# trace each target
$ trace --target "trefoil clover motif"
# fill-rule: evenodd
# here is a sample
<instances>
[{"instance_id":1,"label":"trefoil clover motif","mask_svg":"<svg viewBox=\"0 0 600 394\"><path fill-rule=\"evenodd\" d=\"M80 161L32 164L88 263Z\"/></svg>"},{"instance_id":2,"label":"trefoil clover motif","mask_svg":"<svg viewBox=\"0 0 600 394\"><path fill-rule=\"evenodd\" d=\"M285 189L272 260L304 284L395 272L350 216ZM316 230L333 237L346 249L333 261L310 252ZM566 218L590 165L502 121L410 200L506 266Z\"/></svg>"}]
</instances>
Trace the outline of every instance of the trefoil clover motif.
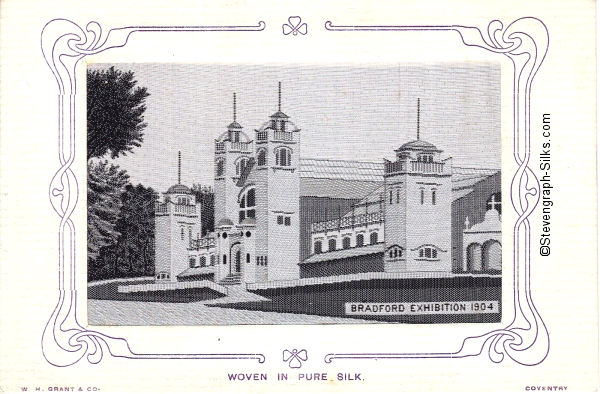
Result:
<instances>
[{"instance_id":1,"label":"trefoil clover motif","mask_svg":"<svg viewBox=\"0 0 600 394\"><path fill-rule=\"evenodd\" d=\"M288 19L288 23L284 23L282 26L283 34L287 35L291 34L295 36L299 33L303 35L307 35L307 24L303 23L300 16L290 16Z\"/></svg>"},{"instance_id":2,"label":"trefoil clover motif","mask_svg":"<svg viewBox=\"0 0 600 394\"><path fill-rule=\"evenodd\" d=\"M303 361L307 361L308 357L307 352L305 349L300 350L294 349L290 351L286 349L283 352L283 361L288 363L289 367L294 369L301 368Z\"/></svg>"}]
</instances>

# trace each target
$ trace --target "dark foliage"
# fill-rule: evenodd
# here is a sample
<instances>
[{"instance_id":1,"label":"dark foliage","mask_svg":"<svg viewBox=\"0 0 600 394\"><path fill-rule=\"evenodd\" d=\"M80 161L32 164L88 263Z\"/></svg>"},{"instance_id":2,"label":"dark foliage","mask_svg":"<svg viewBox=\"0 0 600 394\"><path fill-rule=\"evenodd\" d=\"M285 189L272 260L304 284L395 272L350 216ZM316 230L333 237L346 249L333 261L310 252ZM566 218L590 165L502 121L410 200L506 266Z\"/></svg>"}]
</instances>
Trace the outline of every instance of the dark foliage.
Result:
<instances>
[{"instance_id":1,"label":"dark foliage","mask_svg":"<svg viewBox=\"0 0 600 394\"><path fill-rule=\"evenodd\" d=\"M88 184L87 195L88 211L87 232L88 260L90 264L90 271L94 269L96 261L99 256L101 248L115 243L119 236L119 232L116 228L116 224L121 208L121 194L125 186L129 181L129 176L116 165L110 164L106 161L96 162L88 161Z\"/></svg>"},{"instance_id":2,"label":"dark foliage","mask_svg":"<svg viewBox=\"0 0 600 394\"><path fill-rule=\"evenodd\" d=\"M149 95L145 87L136 87L137 82L132 71L123 72L112 68L105 70L87 70L87 121L88 143L87 158L101 157L108 153L113 158L131 151L135 147L139 147L143 141L143 135L142 131L146 126L143 115L146 108L145 100Z\"/></svg>"},{"instance_id":3,"label":"dark foliage","mask_svg":"<svg viewBox=\"0 0 600 394\"><path fill-rule=\"evenodd\" d=\"M158 197L156 192L151 188L147 188L140 184L136 186L129 184L124 187L120 197L121 203L117 219L115 223L115 229L119 235L114 243L101 248L99 257L96 262L89 264L88 276L89 280L124 277L149 276L154 275L154 207Z\"/></svg>"},{"instance_id":4,"label":"dark foliage","mask_svg":"<svg viewBox=\"0 0 600 394\"><path fill-rule=\"evenodd\" d=\"M201 202L201 214L202 232L202 236L214 231L214 190L210 187L202 186L198 184L194 184L191 190L196 197L197 202Z\"/></svg>"}]
</instances>

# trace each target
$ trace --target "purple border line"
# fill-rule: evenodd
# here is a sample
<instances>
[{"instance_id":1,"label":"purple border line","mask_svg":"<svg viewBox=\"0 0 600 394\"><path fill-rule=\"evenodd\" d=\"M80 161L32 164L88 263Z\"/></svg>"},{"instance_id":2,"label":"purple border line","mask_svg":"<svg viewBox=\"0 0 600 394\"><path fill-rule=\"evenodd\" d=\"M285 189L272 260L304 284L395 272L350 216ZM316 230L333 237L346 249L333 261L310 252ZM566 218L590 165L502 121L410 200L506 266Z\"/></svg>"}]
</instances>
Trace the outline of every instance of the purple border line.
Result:
<instances>
[{"instance_id":1,"label":"purple border line","mask_svg":"<svg viewBox=\"0 0 600 394\"><path fill-rule=\"evenodd\" d=\"M107 335L98 331L88 330L80 324L77 315L77 308L75 226L71 219L78 200L79 188L77 178L71 169L76 153L75 138L76 122L75 103L77 92L76 67L85 56L127 45L130 35L136 32L251 32L264 31L266 24L262 21L253 26L136 26L111 29L104 33L100 25L94 21L87 23L85 30L68 19L59 18L49 21L43 28L41 34L41 48L44 58L57 82L58 92L58 157L60 166L49 184L49 201L60 218L58 237L58 299L44 329L41 340L42 353L47 362L54 366L63 367L74 365L85 357L91 364L97 364L102 360L105 350L113 357L132 359L152 359L255 360L264 364L265 356L260 353L204 353L176 354L138 353L133 351L126 339Z\"/></svg>"},{"instance_id":2,"label":"purple border line","mask_svg":"<svg viewBox=\"0 0 600 394\"><path fill-rule=\"evenodd\" d=\"M531 89L533 80L547 53L549 42L548 28L542 21L534 17L523 17L512 22L505 28L501 21L493 20L488 25L486 35L477 27L457 25L405 26L381 25L377 26L351 25L334 25L330 20L324 24L327 31L454 31L458 33L464 45L478 47L494 53L502 54L510 59L513 65L513 156L518 167L511 181L511 203L518 217L514 225L513 240L513 293L514 315L511 323L504 328L465 338L457 351L451 352L392 353L329 353L324 356L324 361L329 364L335 359L411 359L438 358L462 358L478 356L486 352L491 362L500 363L507 356L518 364L530 366L541 364L550 352L550 340L548 330L533 301L531 289L531 263L530 226L528 218L539 202L539 181L529 166L531 133L530 120Z\"/></svg>"}]
</instances>

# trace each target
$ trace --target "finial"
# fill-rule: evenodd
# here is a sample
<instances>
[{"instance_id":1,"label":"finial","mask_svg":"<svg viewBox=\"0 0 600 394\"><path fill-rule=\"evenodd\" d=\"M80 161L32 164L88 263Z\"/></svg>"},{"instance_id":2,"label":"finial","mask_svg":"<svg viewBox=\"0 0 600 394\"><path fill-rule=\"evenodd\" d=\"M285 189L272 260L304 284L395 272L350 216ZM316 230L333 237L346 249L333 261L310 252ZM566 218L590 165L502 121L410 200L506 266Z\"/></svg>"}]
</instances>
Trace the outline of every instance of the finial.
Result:
<instances>
[{"instance_id":1,"label":"finial","mask_svg":"<svg viewBox=\"0 0 600 394\"><path fill-rule=\"evenodd\" d=\"M233 121L236 122L236 94L234 91L233 96Z\"/></svg>"},{"instance_id":2,"label":"finial","mask_svg":"<svg viewBox=\"0 0 600 394\"><path fill-rule=\"evenodd\" d=\"M181 184L181 151L178 151L178 184Z\"/></svg>"},{"instance_id":3,"label":"finial","mask_svg":"<svg viewBox=\"0 0 600 394\"><path fill-rule=\"evenodd\" d=\"M420 140L420 98L418 98L417 101L417 140Z\"/></svg>"},{"instance_id":4,"label":"finial","mask_svg":"<svg viewBox=\"0 0 600 394\"><path fill-rule=\"evenodd\" d=\"M281 81L279 81L278 86L278 111L281 111Z\"/></svg>"}]
</instances>

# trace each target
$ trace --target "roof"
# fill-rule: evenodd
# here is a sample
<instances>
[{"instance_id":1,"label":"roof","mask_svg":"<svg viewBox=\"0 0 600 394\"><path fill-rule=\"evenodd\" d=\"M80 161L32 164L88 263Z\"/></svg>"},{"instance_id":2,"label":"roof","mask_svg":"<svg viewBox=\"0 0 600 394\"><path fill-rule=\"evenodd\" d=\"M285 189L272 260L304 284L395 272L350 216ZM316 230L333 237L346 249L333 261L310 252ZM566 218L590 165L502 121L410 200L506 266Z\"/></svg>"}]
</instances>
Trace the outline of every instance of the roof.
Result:
<instances>
[{"instance_id":1,"label":"roof","mask_svg":"<svg viewBox=\"0 0 600 394\"><path fill-rule=\"evenodd\" d=\"M216 227L231 226L235 225L234 224L231 220L227 218L223 218L217 223Z\"/></svg>"},{"instance_id":2,"label":"roof","mask_svg":"<svg viewBox=\"0 0 600 394\"><path fill-rule=\"evenodd\" d=\"M361 199L377 188L382 185L382 182L373 182L357 181L338 179L300 178L300 197L322 197L348 199Z\"/></svg>"},{"instance_id":3,"label":"roof","mask_svg":"<svg viewBox=\"0 0 600 394\"><path fill-rule=\"evenodd\" d=\"M405 143L400 148L396 150L396 152L406 150L416 150L423 151L421 150L430 151L441 152L441 151L437 149L437 147L430 143L422 140L416 140Z\"/></svg>"},{"instance_id":4,"label":"roof","mask_svg":"<svg viewBox=\"0 0 600 394\"><path fill-rule=\"evenodd\" d=\"M327 261L360 256L375 254L379 253L383 253L385 249L385 243L377 243L377 244L360 247L351 248L332 251L313 255L301 262L300 264L304 264L317 263Z\"/></svg>"},{"instance_id":5,"label":"roof","mask_svg":"<svg viewBox=\"0 0 600 394\"><path fill-rule=\"evenodd\" d=\"M206 266L204 267L197 267L189 268L177 275L176 274L177 278L188 277L190 277L198 275L204 275L208 274L215 273L215 266Z\"/></svg>"},{"instance_id":6,"label":"roof","mask_svg":"<svg viewBox=\"0 0 600 394\"><path fill-rule=\"evenodd\" d=\"M384 168L383 162L369 162L342 160L300 158L300 178L315 178L338 179L377 182L383 182Z\"/></svg>"},{"instance_id":7,"label":"roof","mask_svg":"<svg viewBox=\"0 0 600 394\"><path fill-rule=\"evenodd\" d=\"M243 226L252 226L256 225L256 220L253 218L247 217L249 218L245 218L240 224Z\"/></svg>"},{"instance_id":8,"label":"roof","mask_svg":"<svg viewBox=\"0 0 600 394\"><path fill-rule=\"evenodd\" d=\"M191 190L186 186L181 184L177 184L172 186L168 189L166 193L169 194L193 194Z\"/></svg>"},{"instance_id":9,"label":"roof","mask_svg":"<svg viewBox=\"0 0 600 394\"><path fill-rule=\"evenodd\" d=\"M280 110L278 111L272 115L271 114L271 118L289 118L289 116L284 113Z\"/></svg>"},{"instance_id":10,"label":"roof","mask_svg":"<svg viewBox=\"0 0 600 394\"><path fill-rule=\"evenodd\" d=\"M452 167L452 189L455 190L468 189L474 186L478 182L501 171L498 169L473 168L459 167Z\"/></svg>"},{"instance_id":11,"label":"roof","mask_svg":"<svg viewBox=\"0 0 600 394\"><path fill-rule=\"evenodd\" d=\"M235 121L233 122L228 125L228 129L242 129L242 126L237 122Z\"/></svg>"}]
</instances>

